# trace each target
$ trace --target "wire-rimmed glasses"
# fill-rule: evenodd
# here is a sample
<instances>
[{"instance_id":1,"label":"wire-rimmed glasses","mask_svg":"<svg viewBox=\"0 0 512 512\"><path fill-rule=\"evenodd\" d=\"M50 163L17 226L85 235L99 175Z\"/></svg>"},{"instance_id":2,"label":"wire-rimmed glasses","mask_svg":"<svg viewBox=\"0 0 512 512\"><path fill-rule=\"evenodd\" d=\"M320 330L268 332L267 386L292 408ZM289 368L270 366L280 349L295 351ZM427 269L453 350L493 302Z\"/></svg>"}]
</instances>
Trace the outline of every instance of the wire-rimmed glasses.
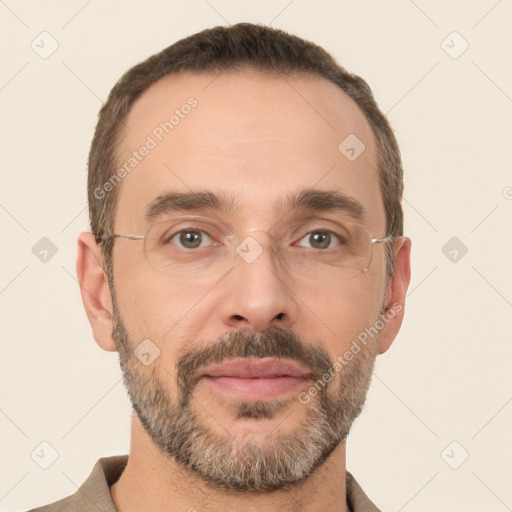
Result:
<instances>
[{"instance_id":1,"label":"wire-rimmed glasses","mask_svg":"<svg viewBox=\"0 0 512 512\"><path fill-rule=\"evenodd\" d=\"M157 271L174 279L189 281L195 281L222 276L238 263L253 264L264 264L279 272L287 272L302 279L339 282L348 280L368 271L373 257L373 247L377 244L384 244L396 238L390 235L383 238L374 238L364 225L345 219L337 220L326 225L297 227L284 232L267 232L256 230L237 235L226 233L221 229L194 222L177 224L175 220L165 220L152 224L144 235L105 234L103 238L115 238L143 242L145 255L149 264Z\"/></svg>"}]
</instances>

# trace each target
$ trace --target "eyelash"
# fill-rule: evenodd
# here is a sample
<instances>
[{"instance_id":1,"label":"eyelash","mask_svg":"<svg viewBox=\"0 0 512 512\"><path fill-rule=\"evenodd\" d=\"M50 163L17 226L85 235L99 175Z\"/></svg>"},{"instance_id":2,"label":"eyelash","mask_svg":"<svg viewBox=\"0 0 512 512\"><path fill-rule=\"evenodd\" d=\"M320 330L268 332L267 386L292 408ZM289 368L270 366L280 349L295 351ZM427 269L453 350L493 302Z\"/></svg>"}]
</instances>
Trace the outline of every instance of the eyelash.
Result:
<instances>
[{"instance_id":1,"label":"eyelash","mask_svg":"<svg viewBox=\"0 0 512 512\"><path fill-rule=\"evenodd\" d=\"M342 237L338 234L330 230L324 229L313 229L300 238L297 243L312 235L314 233L318 233L327 234L331 235L334 239L337 239L338 243L336 247L342 244L343 242L343 237ZM333 249L333 247L330 247L326 249L323 249L324 251L328 249Z\"/></svg>"},{"instance_id":2,"label":"eyelash","mask_svg":"<svg viewBox=\"0 0 512 512\"><path fill-rule=\"evenodd\" d=\"M166 238L166 243L173 243L174 246L178 244L176 243L171 242L174 238L182 234L187 233L199 233L203 235L205 235L212 241L215 239L205 231L200 229L190 228L186 228L178 231ZM180 249L185 250L195 250L196 248L192 249L184 247L179 247ZM199 248L203 248L202 246Z\"/></svg>"},{"instance_id":3,"label":"eyelash","mask_svg":"<svg viewBox=\"0 0 512 512\"><path fill-rule=\"evenodd\" d=\"M203 245L196 248L191 248L181 247L176 243L172 242L173 239L182 234L193 232L202 234L209 238L210 242L215 241L214 237L210 235L207 231L200 229L190 227L188 228L184 228L177 231L165 238L165 243L171 243L179 248L179 249L187 251L192 251L205 248ZM338 241L337 246L342 244L344 241L344 237L333 231L328 229L316 228L318 229L312 229L299 238L293 245L295 245L315 233L319 233L328 234ZM212 246L221 245L220 241L207 246ZM328 249L332 249L330 246Z\"/></svg>"}]
</instances>

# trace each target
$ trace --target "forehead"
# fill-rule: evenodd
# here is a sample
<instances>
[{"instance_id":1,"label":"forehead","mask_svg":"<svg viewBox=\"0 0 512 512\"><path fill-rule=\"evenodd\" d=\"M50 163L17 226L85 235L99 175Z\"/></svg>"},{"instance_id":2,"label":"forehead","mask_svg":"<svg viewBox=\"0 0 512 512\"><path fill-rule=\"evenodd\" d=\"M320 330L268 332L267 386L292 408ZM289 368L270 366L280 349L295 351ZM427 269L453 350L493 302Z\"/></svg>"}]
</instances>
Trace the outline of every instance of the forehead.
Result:
<instances>
[{"instance_id":1,"label":"forehead","mask_svg":"<svg viewBox=\"0 0 512 512\"><path fill-rule=\"evenodd\" d=\"M244 211L244 218L264 222L270 219L275 206L291 193L310 189L338 191L361 202L367 222L380 229L384 224L384 211L379 190L376 149L373 133L365 117L355 102L334 84L322 78L305 75L282 75L247 70L213 74L181 73L166 77L149 88L135 103L126 121L126 126L118 154L118 168L125 168L120 186L115 224L116 231L142 229L147 207L158 196L173 192L205 191L237 198L237 203Z\"/></svg>"}]
</instances>

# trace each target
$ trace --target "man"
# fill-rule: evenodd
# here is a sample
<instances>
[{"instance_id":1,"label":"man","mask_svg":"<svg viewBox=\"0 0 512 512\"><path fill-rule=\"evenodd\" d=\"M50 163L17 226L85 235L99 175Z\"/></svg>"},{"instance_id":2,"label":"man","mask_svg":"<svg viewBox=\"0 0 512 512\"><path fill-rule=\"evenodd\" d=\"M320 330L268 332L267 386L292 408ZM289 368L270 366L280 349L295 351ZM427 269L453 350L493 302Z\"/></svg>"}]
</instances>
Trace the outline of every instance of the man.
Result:
<instances>
[{"instance_id":1,"label":"man","mask_svg":"<svg viewBox=\"0 0 512 512\"><path fill-rule=\"evenodd\" d=\"M77 494L38 510L167 511L295 510L377 511L345 467L346 438L363 405L376 356L386 351L400 330L409 278L410 239L402 236L402 167L396 141L366 82L337 65L322 48L280 31L248 23L206 30L182 40L128 71L115 86L101 111L90 154L88 190L92 233L80 234L77 268L85 308L97 343L105 350L118 352L126 386L133 406L130 456L102 458Z\"/></svg>"}]
</instances>

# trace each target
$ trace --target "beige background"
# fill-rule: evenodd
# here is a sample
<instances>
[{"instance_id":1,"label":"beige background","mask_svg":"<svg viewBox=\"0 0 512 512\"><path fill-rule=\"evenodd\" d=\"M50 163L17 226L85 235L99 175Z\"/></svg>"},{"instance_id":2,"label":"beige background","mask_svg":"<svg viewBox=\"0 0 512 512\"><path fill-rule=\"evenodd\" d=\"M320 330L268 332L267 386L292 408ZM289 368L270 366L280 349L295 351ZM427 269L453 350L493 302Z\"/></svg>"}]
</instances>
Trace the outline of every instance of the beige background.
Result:
<instances>
[{"instance_id":1,"label":"beige background","mask_svg":"<svg viewBox=\"0 0 512 512\"><path fill-rule=\"evenodd\" d=\"M319 43L335 55L340 62L369 81L383 110L388 113L401 145L406 171L406 234L413 239L413 273L405 323L392 349L379 360L365 412L355 425L348 446L348 466L374 501L386 511L512 511L511 462L512 392L510 372L512 292L511 250L512 189L510 125L512 111L511 0L435 1L420 0L368 1L238 1L217 0L125 2L92 0L35 2L6 0L0 2L2 52L0 78L0 105L2 110L0 212L2 242L0 288L2 320L0 428L1 442L0 510L24 510L74 493L99 457L128 451L130 410L115 355L101 351L94 342L81 303L75 276L76 236L87 227L86 194L86 158L98 111L114 82L130 66L184 36L209 26L242 21L268 23ZM30 457L43 441L51 444L59 456L48 469L43 469ZM50 239L59 251L44 264L31 251L42 236ZM441 249L455 236L469 249L453 263ZM30 47L32 41L51 50L51 39L40 42L46 30L60 47L45 60Z\"/></svg>"}]
</instances>

